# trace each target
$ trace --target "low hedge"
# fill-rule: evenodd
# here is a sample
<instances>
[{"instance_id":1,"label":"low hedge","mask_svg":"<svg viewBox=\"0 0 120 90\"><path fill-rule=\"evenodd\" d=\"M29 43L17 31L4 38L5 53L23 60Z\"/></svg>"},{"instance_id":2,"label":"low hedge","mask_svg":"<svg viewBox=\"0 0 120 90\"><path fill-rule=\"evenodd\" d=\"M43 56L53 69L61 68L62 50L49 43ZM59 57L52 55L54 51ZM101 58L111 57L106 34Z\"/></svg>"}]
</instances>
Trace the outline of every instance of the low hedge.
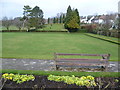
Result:
<instances>
[{"instance_id":1,"label":"low hedge","mask_svg":"<svg viewBox=\"0 0 120 90\"><path fill-rule=\"evenodd\" d=\"M104 38L91 34L86 33L85 35L89 36L103 40L113 43L120 45L120 42L119 42L112 40Z\"/></svg>"},{"instance_id":2,"label":"low hedge","mask_svg":"<svg viewBox=\"0 0 120 90\"><path fill-rule=\"evenodd\" d=\"M44 30L46 31L42 30L44 31L40 30L42 31L38 30L28 30L30 31L24 30L4 30L0 31L1 32L69 32L67 31L62 31L50 30Z\"/></svg>"},{"instance_id":3,"label":"low hedge","mask_svg":"<svg viewBox=\"0 0 120 90\"><path fill-rule=\"evenodd\" d=\"M18 74L16 73L22 74L26 74L39 75L43 75L47 76L51 74L54 75L65 75L72 76L70 75L80 76L84 76L91 75L95 77L120 77L120 72L72 72L58 71L41 71L27 70L21 70L7 69L2 69L4 70L0 70L2 74L3 73L11 73Z\"/></svg>"}]
</instances>

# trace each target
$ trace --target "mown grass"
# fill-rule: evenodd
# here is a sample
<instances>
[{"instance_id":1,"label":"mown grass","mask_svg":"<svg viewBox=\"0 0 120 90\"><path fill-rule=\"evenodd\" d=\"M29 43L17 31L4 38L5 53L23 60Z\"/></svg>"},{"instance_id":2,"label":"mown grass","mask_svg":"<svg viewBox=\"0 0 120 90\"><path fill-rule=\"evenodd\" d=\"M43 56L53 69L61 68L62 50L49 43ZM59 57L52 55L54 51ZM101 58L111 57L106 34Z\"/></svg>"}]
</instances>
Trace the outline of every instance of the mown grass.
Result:
<instances>
[{"instance_id":1,"label":"mown grass","mask_svg":"<svg viewBox=\"0 0 120 90\"><path fill-rule=\"evenodd\" d=\"M46 24L42 29L38 29L38 30L45 31L67 31L67 29L64 29L64 25L62 24Z\"/></svg>"},{"instance_id":2,"label":"mown grass","mask_svg":"<svg viewBox=\"0 0 120 90\"><path fill-rule=\"evenodd\" d=\"M72 72L58 71L40 71L26 70L20 70L8 69L4 69L0 71L3 73L11 73L18 74L16 73L23 74L27 74L40 75L46 75L47 76L51 74L54 75L66 75L70 76L73 75L81 77L82 76L86 76L91 75L95 77L120 77L120 72Z\"/></svg>"},{"instance_id":3,"label":"mown grass","mask_svg":"<svg viewBox=\"0 0 120 90\"><path fill-rule=\"evenodd\" d=\"M2 58L24 58L41 59L54 59L54 52L61 53L79 53L96 54L105 54L109 53L111 54L110 59L112 61L118 61L118 45L105 41L91 37L85 35L81 33L51 33L47 32L43 33L28 33L30 32L22 33L16 33L13 32L9 33L2 33ZM88 58L90 57L86 57L84 58ZM72 57L74 58L73 55Z\"/></svg>"},{"instance_id":4,"label":"mown grass","mask_svg":"<svg viewBox=\"0 0 120 90\"><path fill-rule=\"evenodd\" d=\"M19 28L13 25L12 24L9 28L9 30L19 30ZM7 30L7 28L3 26L1 28L0 26L0 31L5 30ZM27 30L27 28L24 28L24 30ZM23 29L22 28L22 30L23 30Z\"/></svg>"}]
</instances>

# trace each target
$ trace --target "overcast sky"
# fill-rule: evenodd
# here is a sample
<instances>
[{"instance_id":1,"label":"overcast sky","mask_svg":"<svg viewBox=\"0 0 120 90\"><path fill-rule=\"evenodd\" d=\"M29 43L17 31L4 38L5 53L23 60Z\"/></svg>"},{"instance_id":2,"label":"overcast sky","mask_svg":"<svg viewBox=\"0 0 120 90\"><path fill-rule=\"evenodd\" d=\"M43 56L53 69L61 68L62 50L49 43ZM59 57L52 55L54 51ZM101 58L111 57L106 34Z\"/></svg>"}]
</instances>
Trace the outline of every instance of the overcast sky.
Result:
<instances>
[{"instance_id":1,"label":"overcast sky","mask_svg":"<svg viewBox=\"0 0 120 90\"><path fill-rule=\"evenodd\" d=\"M120 0L0 0L0 8L2 12L1 16L0 14L0 20L3 16L12 17L18 17L23 16L23 9L24 5L28 5L32 7L33 8L34 6L38 6L43 10L44 14L44 18L53 17L57 15L57 13L64 12L62 13L66 13L67 8L70 4L72 8L77 8L79 12L80 16L94 15L97 14L104 14L112 12L118 12L118 1L120 1Z\"/></svg>"}]
</instances>

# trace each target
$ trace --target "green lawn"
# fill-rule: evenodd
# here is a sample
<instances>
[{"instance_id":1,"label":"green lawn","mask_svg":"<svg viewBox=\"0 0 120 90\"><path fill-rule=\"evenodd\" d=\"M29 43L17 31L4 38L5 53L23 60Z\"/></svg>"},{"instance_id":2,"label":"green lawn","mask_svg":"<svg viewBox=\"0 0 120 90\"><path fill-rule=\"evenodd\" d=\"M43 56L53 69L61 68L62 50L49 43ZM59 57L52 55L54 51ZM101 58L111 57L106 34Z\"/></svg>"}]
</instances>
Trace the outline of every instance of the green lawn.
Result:
<instances>
[{"instance_id":1,"label":"green lawn","mask_svg":"<svg viewBox=\"0 0 120 90\"><path fill-rule=\"evenodd\" d=\"M50 30L51 31L66 31L68 30L64 29L64 25L62 24L46 24L44 28L40 29L37 30L42 30L46 31Z\"/></svg>"},{"instance_id":2,"label":"green lawn","mask_svg":"<svg viewBox=\"0 0 120 90\"><path fill-rule=\"evenodd\" d=\"M5 58L26 58L43 59L52 59L54 58L53 54L55 53L53 52L66 53L80 53L97 54L105 54L110 53L111 55L110 60L115 61L119 60L118 59L118 45L105 41L91 37L85 35L81 33L48 33L50 32L42 33L27 33L29 32L23 33L15 33L13 32L9 33L5 32L7 33L2 33L2 57Z\"/></svg>"},{"instance_id":3,"label":"green lawn","mask_svg":"<svg viewBox=\"0 0 120 90\"><path fill-rule=\"evenodd\" d=\"M19 30L17 27L12 25L12 26L9 27L9 30ZM7 28L5 27L0 27L0 30L7 30Z\"/></svg>"}]
</instances>

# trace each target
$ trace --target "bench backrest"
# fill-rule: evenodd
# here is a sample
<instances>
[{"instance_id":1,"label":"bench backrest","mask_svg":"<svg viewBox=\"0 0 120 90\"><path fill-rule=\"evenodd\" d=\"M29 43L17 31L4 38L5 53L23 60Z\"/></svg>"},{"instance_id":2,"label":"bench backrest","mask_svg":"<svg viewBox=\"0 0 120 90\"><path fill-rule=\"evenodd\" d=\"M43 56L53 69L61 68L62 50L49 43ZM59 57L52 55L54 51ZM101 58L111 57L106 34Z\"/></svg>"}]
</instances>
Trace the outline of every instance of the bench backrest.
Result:
<instances>
[{"instance_id":1,"label":"bench backrest","mask_svg":"<svg viewBox=\"0 0 120 90\"><path fill-rule=\"evenodd\" d=\"M110 54L74 54L60 53L54 53L55 59L57 61L94 61L92 62L97 61L108 61L110 56ZM58 56L64 56L62 55L67 55L71 56L71 55L84 56L101 56L103 58L101 59L82 59L80 58L81 59L76 58L78 59L66 58L58 58Z\"/></svg>"}]
</instances>

